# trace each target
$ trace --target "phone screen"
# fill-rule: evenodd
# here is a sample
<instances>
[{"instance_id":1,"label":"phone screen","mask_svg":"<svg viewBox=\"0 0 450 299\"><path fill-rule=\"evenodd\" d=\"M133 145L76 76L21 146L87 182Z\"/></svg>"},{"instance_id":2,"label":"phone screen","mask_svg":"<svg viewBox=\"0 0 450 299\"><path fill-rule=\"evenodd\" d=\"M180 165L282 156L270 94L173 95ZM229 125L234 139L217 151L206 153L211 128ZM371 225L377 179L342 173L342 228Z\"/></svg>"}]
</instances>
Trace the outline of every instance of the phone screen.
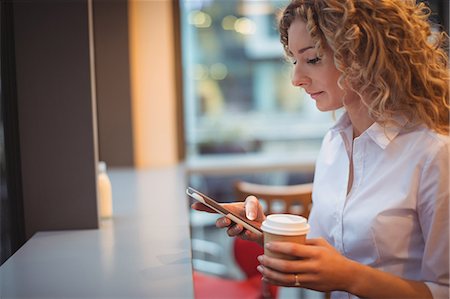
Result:
<instances>
[{"instance_id":1,"label":"phone screen","mask_svg":"<svg viewBox=\"0 0 450 299\"><path fill-rule=\"evenodd\" d=\"M225 208L217 202L211 198L196 190L194 188L188 187L186 190L186 192L189 196L202 203L209 207L215 211L225 216L234 222L241 224L244 228L249 230L257 234L261 234L262 230L258 227L247 221L248 220L240 216Z\"/></svg>"}]
</instances>

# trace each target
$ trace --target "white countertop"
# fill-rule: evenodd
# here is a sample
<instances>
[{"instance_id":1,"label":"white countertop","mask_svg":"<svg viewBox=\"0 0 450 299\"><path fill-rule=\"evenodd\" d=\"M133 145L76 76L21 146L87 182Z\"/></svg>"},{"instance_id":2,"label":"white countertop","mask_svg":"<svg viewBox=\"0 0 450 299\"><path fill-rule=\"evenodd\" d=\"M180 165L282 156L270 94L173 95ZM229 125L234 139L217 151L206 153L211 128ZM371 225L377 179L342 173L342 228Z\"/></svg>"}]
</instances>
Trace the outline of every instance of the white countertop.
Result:
<instances>
[{"instance_id":1,"label":"white countertop","mask_svg":"<svg viewBox=\"0 0 450 299\"><path fill-rule=\"evenodd\" d=\"M114 218L101 222L101 228L97 230L87 230L40 232L36 234L18 251L0 267L0 298L41 298L45 299L82 298L194 298L193 288L188 210L188 202L184 193L185 187L184 171L180 168L164 168L165 169L135 171L131 169L112 169L108 171L113 188Z\"/></svg>"}]
</instances>

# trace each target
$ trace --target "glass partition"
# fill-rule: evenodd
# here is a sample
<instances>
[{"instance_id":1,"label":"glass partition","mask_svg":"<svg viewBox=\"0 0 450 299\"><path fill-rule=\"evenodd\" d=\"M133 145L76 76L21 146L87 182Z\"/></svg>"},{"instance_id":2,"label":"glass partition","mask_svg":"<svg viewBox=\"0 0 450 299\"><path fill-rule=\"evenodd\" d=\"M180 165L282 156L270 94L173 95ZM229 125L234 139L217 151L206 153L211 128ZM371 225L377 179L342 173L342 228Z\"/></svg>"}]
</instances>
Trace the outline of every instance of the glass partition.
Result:
<instances>
[{"instance_id":1,"label":"glass partition","mask_svg":"<svg viewBox=\"0 0 450 299\"><path fill-rule=\"evenodd\" d=\"M305 151L318 151L322 137L332 121L331 114L318 112L314 103L302 90L291 85L291 66L285 58L278 35L276 18L278 10L289 1L197 0L193 1L185 0L181 2L181 24L185 117L185 129L187 157L199 156L215 154L219 155L249 153L259 153L271 155L283 155Z\"/></svg>"}]
</instances>

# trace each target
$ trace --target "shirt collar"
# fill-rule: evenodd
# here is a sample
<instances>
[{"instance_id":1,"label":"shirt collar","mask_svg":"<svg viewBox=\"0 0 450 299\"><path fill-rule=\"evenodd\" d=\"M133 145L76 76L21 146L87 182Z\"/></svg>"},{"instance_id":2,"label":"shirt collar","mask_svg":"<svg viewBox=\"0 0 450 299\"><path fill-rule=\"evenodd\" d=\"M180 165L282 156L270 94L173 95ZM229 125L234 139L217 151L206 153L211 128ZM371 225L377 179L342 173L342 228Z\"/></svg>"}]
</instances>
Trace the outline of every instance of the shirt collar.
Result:
<instances>
[{"instance_id":1,"label":"shirt collar","mask_svg":"<svg viewBox=\"0 0 450 299\"><path fill-rule=\"evenodd\" d=\"M331 138L333 138L338 135L339 135L347 129L351 128L353 126L352 125L348 116L347 112L344 112L343 114L338 120L335 124L335 125L330 128Z\"/></svg>"},{"instance_id":2,"label":"shirt collar","mask_svg":"<svg viewBox=\"0 0 450 299\"><path fill-rule=\"evenodd\" d=\"M365 132L380 148L385 149L394 139L400 132L405 122L400 119L401 118L396 118L394 123L393 121L387 123L383 126L376 122L371 126Z\"/></svg>"},{"instance_id":3,"label":"shirt collar","mask_svg":"<svg viewBox=\"0 0 450 299\"><path fill-rule=\"evenodd\" d=\"M388 122L385 126L381 126L380 124L376 122L369 127L361 136L366 135L372 139L380 148L385 149L394 138L399 134L406 122L407 121L403 118L399 116L398 117L394 117L394 121ZM346 111L344 113L339 119L334 126L330 128L331 138L334 138L335 136L348 133L348 130L353 127Z\"/></svg>"}]
</instances>

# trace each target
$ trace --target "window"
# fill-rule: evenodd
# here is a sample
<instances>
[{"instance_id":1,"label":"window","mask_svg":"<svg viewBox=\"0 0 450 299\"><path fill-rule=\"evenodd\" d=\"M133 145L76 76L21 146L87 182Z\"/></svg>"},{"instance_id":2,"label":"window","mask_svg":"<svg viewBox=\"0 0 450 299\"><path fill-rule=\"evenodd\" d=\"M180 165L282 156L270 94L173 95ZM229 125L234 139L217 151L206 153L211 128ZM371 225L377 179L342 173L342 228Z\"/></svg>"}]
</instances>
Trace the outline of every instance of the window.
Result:
<instances>
[{"instance_id":1,"label":"window","mask_svg":"<svg viewBox=\"0 0 450 299\"><path fill-rule=\"evenodd\" d=\"M276 13L289 1L278 1L198 0L194 1L185 0L181 2L181 19L183 72L185 111L185 129L187 157L192 158L210 155L224 155L248 153L275 156L285 156L292 153L298 155L305 152L317 153L323 136L332 123L332 114L319 112L307 94L291 85L291 65L285 60L277 29Z\"/></svg>"}]
</instances>

